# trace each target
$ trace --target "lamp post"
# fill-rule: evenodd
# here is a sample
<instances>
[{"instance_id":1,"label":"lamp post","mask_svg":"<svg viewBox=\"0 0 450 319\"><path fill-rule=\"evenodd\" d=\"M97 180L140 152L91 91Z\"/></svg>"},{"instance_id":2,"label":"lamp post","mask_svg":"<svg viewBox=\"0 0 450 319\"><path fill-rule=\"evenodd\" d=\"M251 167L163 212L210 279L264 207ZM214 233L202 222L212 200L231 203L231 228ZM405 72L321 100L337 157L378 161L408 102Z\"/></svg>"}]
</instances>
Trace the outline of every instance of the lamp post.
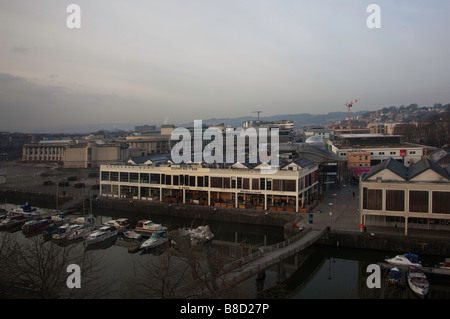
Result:
<instances>
[{"instance_id":1,"label":"lamp post","mask_svg":"<svg viewBox=\"0 0 450 319\"><path fill-rule=\"evenodd\" d=\"M330 218L330 227L331 229L332 221L332 209L333 203L330 202L329 204L330 210L330 214L329 212Z\"/></svg>"}]
</instances>

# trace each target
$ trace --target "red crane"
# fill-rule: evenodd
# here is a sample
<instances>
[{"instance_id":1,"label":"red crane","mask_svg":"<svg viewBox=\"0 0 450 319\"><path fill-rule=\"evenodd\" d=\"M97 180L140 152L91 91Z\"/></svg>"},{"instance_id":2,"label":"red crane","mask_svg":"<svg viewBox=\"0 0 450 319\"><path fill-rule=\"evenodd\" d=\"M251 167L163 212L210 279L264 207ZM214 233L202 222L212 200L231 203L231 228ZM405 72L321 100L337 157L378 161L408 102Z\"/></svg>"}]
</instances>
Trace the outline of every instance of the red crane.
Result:
<instances>
[{"instance_id":1,"label":"red crane","mask_svg":"<svg viewBox=\"0 0 450 319\"><path fill-rule=\"evenodd\" d=\"M360 100L356 99L352 101L345 104L348 109L348 127L351 133L351 124L350 113L350 109L354 103L358 102Z\"/></svg>"}]
</instances>

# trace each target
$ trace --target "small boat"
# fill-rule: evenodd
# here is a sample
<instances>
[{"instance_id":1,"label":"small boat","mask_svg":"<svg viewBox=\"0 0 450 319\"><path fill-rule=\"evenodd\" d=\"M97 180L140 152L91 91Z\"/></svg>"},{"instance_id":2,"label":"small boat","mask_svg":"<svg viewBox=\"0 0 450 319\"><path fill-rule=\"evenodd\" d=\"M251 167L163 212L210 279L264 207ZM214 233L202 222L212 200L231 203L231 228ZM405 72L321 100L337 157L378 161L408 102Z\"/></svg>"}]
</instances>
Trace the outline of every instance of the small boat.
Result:
<instances>
[{"instance_id":1,"label":"small boat","mask_svg":"<svg viewBox=\"0 0 450 319\"><path fill-rule=\"evenodd\" d=\"M12 209L11 213L16 214L30 215L35 214L37 213L37 209L33 207L31 207L27 202L26 204L21 206L17 208Z\"/></svg>"},{"instance_id":2,"label":"small boat","mask_svg":"<svg viewBox=\"0 0 450 319\"><path fill-rule=\"evenodd\" d=\"M118 234L118 230L115 227L111 226L103 226L96 230L95 230L88 235L85 240L85 244L87 245L96 243L101 242L107 239L115 236Z\"/></svg>"},{"instance_id":3,"label":"small boat","mask_svg":"<svg viewBox=\"0 0 450 319\"><path fill-rule=\"evenodd\" d=\"M139 220L137 224L135 230L136 232L150 235L155 231L163 230L167 230L167 228L150 220Z\"/></svg>"},{"instance_id":4,"label":"small boat","mask_svg":"<svg viewBox=\"0 0 450 319\"><path fill-rule=\"evenodd\" d=\"M191 237L191 244L194 246L201 244L204 244L214 238L214 234L210 230L209 226L205 225L207 226L200 226L195 229L192 230L190 235Z\"/></svg>"},{"instance_id":5,"label":"small boat","mask_svg":"<svg viewBox=\"0 0 450 319\"><path fill-rule=\"evenodd\" d=\"M95 218L92 216L88 216L86 217L79 217L75 218L74 223L85 225L93 225L95 222Z\"/></svg>"},{"instance_id":6,"label":"small boat","mask_svg":"<svg viewBox=\"0 0 450 319\"><path fill-rule=\"evenodd\" d=\"M385 261L391 264L398 266L407 266L405 267L414 266L421 266L421 265L418 259L418 255L416 254L404 254L402 255L398 255L394 257L389 259L385 259Z\"/></svg>"},{"instance_id":7,"label":"small boat","mask_svg":"<svg viewBox=\"0 0 450 319\"><path fill-rule=\"evenodd\" d=\"M421 297L425 297L428 293L429 287L429 283L423 271L422 267L418 266L410 266L409 268L407 281L409 286L414 293Z\"/></svg>"},{"instance_id":8,"label":"small boat","mask_svg":"<svg viewBox=\"0 0 450 319\"><path fill-rule=\"evenodd\" d=\"M22 227L22 232L25 233L30 233L39 231L47 228L53 225L54 221L50 219L42 219L40 220L32 220L25 222L25 223Z\"/></svg>"},{"instance_id":9,"label":"small boat","mask_svg":"<svg viewBox=\"0 0 450 319\"><path fill-rule=\"evenodd\" d=\"M160 230L153 232L149 239L143 242L140 248L146 250L144 249L149 249L157 247L169 241L169 239L167 235L167 231L163 230Z\"/></svg>"},{"instance_id":10,"label":"small boat","mask_svg":"<svg viewBox=\"0 0 450 319\"><path fill-rule=\"evenodd\" d=\"M7 216L0 224L0 229L13 228L11 227L19 226L30 220L30 218L22 215L10 215L12 216Z\"/></svg>"},{"instance_id":11,"label":"small boat","mask_svg":"<svg viewBox=\"0 0 450 319\"><path fill-rule=\"evenodd\" d=\"M57 228L56 232L53 234L52 235L52 239L57 239L57 240L66 238L69 234L84 227L83 225L77 224L65 224Z\"/></svg>"},{"instance_id":12,"label":"small boat","mask_svg":"<svg viewBox=\"0 0 450 319\"><path fill-rule=\"evenodd\" d=\"M450 258L446 258L444 261L444 262L439 263L439 264L438 268L441 269L446 269L450 270Z\"/></svg>"},{"instance_id":13,"label":"small boat","mask_svg":"<svg viewBox=\"0 0 450 319\"><path fill-rule=\"evenodd\" d=\"M77 229L67 235L67 239L70 240L75 240L81 238L85 238L91 233L93 229L90 227L82 227L84 228Z\"/></svg>"},{"instance_id":14,"label":"small boat","mask_svg":"<svg viewBox=\"0 0 450 319\"><path fill-rule=\"evenodd\" d=\"M388 274L388 282L391 284L397 284L400 282L401 274L398 268L396 267L392 267L394 268L391 268Z\"/></svg>"},{"instance_id":15,"label":"small boat","mask_svg":"<svg viewBox=\"0 0 450 319\"><path fill-rule=\"evenodd\" d=\"M129 222L127 218L118 218L120 219L113 220L103 223L103 225L108 226L113 226L118 229L121 230L122 230L129 227L130 226Z\"/></svg>"},{"instance_id":16,"label":"small boat","mask_svg":"<svg viewBox=\"0 0 450 319\"><path fill-rule=\"evenodd\" d=\"M125 231L123 234L126 238L131 239L138 240L142 238L142 235L137 233L134 231Z\"/></svg>"}]
</instances>

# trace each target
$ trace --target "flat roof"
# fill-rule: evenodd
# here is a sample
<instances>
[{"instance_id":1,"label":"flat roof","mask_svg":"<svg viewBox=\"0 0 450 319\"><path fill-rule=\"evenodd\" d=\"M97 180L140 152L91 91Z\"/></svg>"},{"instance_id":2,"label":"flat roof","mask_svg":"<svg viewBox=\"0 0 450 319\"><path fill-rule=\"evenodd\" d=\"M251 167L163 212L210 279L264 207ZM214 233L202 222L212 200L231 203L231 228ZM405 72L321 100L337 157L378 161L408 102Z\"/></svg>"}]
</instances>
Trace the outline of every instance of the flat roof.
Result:
<instances>
[{"instance_id":1,"label":"flat roof","mask_svg":"<svg viewBox=\"0 0 450 319\"><path fill-rule=\"evenodd\" d=\"M344 134L336 135L336 137L349 138L385 138L402 137L402 135L389 135L381 134L369 133L365 133L363 134Z\"/></svg>"}]
</instances>

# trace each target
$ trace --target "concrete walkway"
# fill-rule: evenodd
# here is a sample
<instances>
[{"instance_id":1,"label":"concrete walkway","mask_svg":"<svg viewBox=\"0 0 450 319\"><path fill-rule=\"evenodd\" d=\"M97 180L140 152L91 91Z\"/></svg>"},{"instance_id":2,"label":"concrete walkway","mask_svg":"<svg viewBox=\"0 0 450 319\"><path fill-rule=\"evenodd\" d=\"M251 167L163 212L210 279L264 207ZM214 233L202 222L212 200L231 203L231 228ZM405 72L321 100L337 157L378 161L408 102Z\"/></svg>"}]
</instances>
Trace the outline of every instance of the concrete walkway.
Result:
<instances>
[{"instance_id":1,"label":"concrete walkway","mask_svg":"<svg viewBox=\"0 0 450 319\"><path fill-rule=\"evenodd\" d=\"M359 217L359 185L347 185L343 183L340 188L333 188L326 193L325 198L313 211L313 223L309 225L314 229L322 229L329 226L332 231L348 231L361 232L359 226L360 222ZM404 228L398 228L378 226L369 226L365 227L367 232L377 234L385 234L394 235L402 237L413 237L431 238L450 239L450 232L421 229L408 228L408 235L404 236ZM309 218L308 214L303 214L303 223L307 224Z\"/></svg>"},{"instance_id":2,"label":"concrete walkway","mask_svg":"<svg viewBox=\"0 0 450 319\"><path fill-rule=\"evenodd\" d=\"M313 223L309 225L314 229L322 229L329 226L331 230L359 231L359 191L357 185L350 185L344 184L344 186L333 188L327 192L324 199L313 211ZM305 223L309 218L307 215Z\"/></svg>"}]
</instances>

